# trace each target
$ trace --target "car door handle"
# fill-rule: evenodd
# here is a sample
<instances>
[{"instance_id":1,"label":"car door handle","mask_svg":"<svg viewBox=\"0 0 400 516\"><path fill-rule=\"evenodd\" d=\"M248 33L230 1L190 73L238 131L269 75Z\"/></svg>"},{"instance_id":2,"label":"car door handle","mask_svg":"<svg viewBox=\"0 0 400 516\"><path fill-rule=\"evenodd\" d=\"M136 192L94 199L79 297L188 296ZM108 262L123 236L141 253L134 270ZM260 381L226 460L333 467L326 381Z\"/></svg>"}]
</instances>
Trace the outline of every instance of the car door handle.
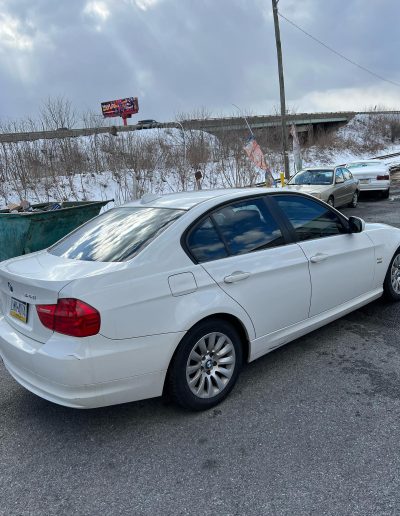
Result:
<instances>
[{"instance_id":1,"label":"car door handle","mask_svg":"<svg viewBox=\"0 0 400 516\"><path fill-rule=\"evenodd\" d=\"M318 263L324 261L328 258L329 255L324 253L317 253L317 254L311 257L310 260L313 263Z\"/></svg>"},{"instance_id":2,"label":"car door handle","mask_svg":"<svg viewBox=\"0 0 400 516\"><path fill-rule=\"evenodd\" d=\"M236 271L232 273L232 274L225 277L224 278L224 282L227 283L232 283L243 280L249 277L250 276L250 272Z\"/></svg>"}]
</instances>

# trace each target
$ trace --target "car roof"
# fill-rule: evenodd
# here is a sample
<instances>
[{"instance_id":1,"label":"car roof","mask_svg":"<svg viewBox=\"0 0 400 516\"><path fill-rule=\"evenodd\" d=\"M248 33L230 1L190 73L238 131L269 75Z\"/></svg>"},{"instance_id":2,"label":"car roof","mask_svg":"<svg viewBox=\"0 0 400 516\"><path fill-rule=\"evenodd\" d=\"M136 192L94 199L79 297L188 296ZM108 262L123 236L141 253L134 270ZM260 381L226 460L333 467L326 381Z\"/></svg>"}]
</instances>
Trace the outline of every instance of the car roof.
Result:
<instances>
[{"instance_id":1,"label":"car roof","mask_svg":"<svg viewBox=\"0 0 400 516\"><path fill-rule=\"evenodd\" d=\"M141 200L125 203L123 207L151 207L168 208L188 210L201 203L207 201L214 199L223 200L227 200L239 198L251 195L258 195L264 193L270 193L277 192L277 188L253 188L232 188L212 190L188 191L162 195L152 194L145 195Z\"/></svg>"}]
</instances>

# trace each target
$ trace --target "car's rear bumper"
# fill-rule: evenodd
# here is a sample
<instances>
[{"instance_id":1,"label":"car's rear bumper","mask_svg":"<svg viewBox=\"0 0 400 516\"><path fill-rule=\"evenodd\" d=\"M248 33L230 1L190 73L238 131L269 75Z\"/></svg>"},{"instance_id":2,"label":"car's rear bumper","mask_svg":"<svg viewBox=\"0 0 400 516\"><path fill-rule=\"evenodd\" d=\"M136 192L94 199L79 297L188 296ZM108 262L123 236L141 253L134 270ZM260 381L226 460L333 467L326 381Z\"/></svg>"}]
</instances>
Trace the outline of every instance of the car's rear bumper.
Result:
<instances>
[{"instance_id":1,"label":"car's rear bumper","mask_svg":"<svg viewBox=\"0 0 400 516\"><path fill-rule=\"evenodd\" d=\"M19 333L0 314L0 354L7 369L17 382L32 392L48 400L65 406L77 408L91 408L128 402L162 395L166 371L175 348L184 333L175 333L120 340L111 340L99 335L85 339L74 339L55 333L46 343L42 344Z\"/></svg>"},{"instance_id":2,"label":"car's rear bumper","mask_svg":"<svg viewBox=\"0 0 400 516\"><path fill-rule=\"evenodd\" d=\"M149 398L161 395L165 378L165 371L137 376L102 384L91 384L74 386L61 384L53 382L47 378L40 377L31 371L19 368L4 359L4 365L13 378L21 385L33 393L47 400L67 407L85 409L117 404Z\"/></svg>"},{"instance_id":3,"label":"car's rear bumper","mask_svg":"<svg viewBox=\"0 0 400 516\"><path fill-rule=\"evenodd\" d=\"M370 179L369 178L368 183L363 183L359 182L358 189L361 191L387 191L390 187L390 180L378 180Z\"/></svg>"}]
</instances>

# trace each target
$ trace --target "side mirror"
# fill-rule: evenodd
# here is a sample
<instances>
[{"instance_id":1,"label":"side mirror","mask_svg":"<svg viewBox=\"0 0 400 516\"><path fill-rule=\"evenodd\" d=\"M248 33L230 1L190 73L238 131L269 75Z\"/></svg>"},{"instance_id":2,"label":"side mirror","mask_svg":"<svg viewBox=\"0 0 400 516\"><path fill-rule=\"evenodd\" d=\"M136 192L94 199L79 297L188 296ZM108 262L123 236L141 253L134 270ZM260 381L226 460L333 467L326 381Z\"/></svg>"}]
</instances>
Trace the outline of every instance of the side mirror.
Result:
<instances>
[{"instance_id":1,"label":"side mirror","mask_svg":"<svg viewBox=\"0 0 400 516\"><path fill-rule=\"evenodd\" d=\"M341 177L339 177L335 179L335 183L338 184L343 183L345 182L343 178Z\"/></svg>"},{"instance_id":2,"label":"side mirror","mask_svg":"<svg viewBox=\"0 0 400 516\"><path fill-rule=\"evenodd\" d=\"M365 221L362 219L358 217L351 216L348 220L349 220L349 225L350 233L358 233L362 232L365 228Z\"/></svg>"}]
</instances>

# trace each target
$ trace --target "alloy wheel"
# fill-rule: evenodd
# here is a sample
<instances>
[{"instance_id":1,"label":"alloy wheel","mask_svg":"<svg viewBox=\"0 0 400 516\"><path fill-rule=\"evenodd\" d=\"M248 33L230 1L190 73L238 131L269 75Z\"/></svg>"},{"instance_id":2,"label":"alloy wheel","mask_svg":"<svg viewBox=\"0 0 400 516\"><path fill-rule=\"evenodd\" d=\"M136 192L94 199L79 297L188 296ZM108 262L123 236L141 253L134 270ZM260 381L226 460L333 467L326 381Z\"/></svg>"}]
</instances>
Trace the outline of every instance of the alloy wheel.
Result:
<instances>
[{"instance_id":1,"label":"alloy wheel","mask_svg":"<svg viewBox=\"0 0 400 516\"><path fill-rule=\"evenodd\" d=\"M236 358L235 348L230 338L223 333L217 332L212 332L204 336L196 342L189 355L186 367L186 379L191 392L196 396L200 398L212 398L220 394L227 386L235 370Z\"/></svg>"},{"instance_id":2,"label":"alloy wheel","mask_svg":"<svg viewBox=\"0 0 400 516\"><path fill-rule=\"evenodd\" d=\"M391 270L391 283L393 290L397 293L395 294L400 294L400 254L397 254L392 263Z\"/></svg>"}]
</instances>

